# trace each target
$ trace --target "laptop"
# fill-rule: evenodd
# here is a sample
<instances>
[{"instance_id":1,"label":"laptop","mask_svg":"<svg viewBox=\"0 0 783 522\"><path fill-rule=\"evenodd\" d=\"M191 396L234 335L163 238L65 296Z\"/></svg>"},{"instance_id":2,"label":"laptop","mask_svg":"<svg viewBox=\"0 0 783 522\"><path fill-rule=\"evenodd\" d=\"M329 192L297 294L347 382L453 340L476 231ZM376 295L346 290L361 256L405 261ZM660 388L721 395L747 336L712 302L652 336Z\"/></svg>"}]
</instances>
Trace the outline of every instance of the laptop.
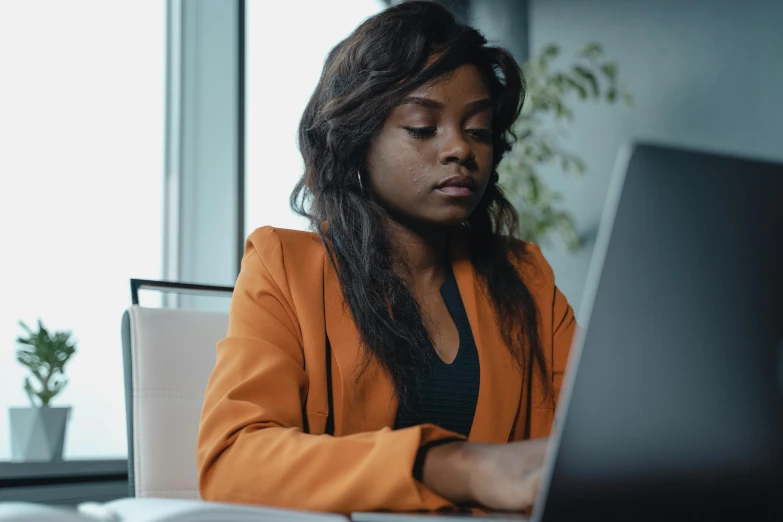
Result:
<instances>
[{"instance_id":1,"label":"laptop","mask_svg":"<svg viewBox=\"0 0 783 522\"><path fill-rule=\"evenodd\" d=\"M580 520L730 520L783 521L783 165L651 144L637 144L620 150L593 256L579 319L582 329L572 348L535 509L530 519L537 522ZM353 513L356 522L444 518L462 522L467 515L429 514ZM524 519L517 515L487 514L486 520Z\"/></svg>"}]
</instances>

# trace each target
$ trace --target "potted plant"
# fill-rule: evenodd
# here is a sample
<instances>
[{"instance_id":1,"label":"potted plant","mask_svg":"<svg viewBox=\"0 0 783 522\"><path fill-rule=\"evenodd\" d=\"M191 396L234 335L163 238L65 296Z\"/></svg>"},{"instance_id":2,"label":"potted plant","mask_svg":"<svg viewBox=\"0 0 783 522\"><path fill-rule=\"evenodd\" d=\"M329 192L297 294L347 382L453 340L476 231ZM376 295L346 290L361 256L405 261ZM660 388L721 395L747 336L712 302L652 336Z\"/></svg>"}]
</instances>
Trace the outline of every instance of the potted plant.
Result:
<instances>
[{"instance_id":1,"label":"potted plant","mask_svg":"<svg viewBox=\"0 0 783 522\"><path fill-rule=\"evenodd\" d=\"M629 106L632 102L631 92L620 85L617 64L604 59L602 46L591 42L578 52L569 66L555 67L555 61L560 55L560 47L554 44L545 47L539 55L532 58L522 65L526 84L526 98L521 114L512 128L515 140L498 168L501 187L519 212L520 234L522 239L538 244L545 244L552 233L557 232L571 251L580 247L581 240L571 215L560 207L561 195L549 188L540 171L543 166L554 165L566 172L584 173L586 169L584 161L578 156L564 149L559 143L562 138L562 124L573 120L572 102L576 100L614 103L622 99Z\"/></svg>"},{"instance_id":2,"label":"potted plant","mask_svg":"<svg viewBox=\"0 0 783 522\"><path fill-rule=\"evenodd\" d=\"M21 348L16 352L17 360L29 370L37 382L35 386L29 377L25 377L24 388L33 407L10 408L10 419L12 459L16 461L42 461L61 460L62 456L67 422L70 414L71 407L50 407L51 400L60 393L68 382L64 377L64 368L76 350L75 343L71 341L71 333L63 331L50 333L39 319L37 332L32 330L20 320L20 325L27 334L16 339Z\"/></svg>"}]
</instances>

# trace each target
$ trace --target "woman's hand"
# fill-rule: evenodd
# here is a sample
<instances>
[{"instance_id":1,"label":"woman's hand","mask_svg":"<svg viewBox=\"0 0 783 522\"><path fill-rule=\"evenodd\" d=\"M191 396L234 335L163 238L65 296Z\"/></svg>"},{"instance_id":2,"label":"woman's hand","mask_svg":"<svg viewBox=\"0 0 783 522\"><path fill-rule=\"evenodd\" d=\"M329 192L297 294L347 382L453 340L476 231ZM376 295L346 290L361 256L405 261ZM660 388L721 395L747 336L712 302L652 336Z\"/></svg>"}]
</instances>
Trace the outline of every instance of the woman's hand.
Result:
<instances>
[{"instance_id":1,"label":"woman's hand","mask_svg":"<svg viewBox=\"0 0 783 522\"><path fill-rule=\"evenodd\" d=\"M505 511L526 511L532 508L537 495L548 438L502 444L467 444L464 449L473 455L468 457L474 464L473 471L469 480L472 500L477 503L490 509Z\"/></svg>"},{"instance_id":2,"label":"woman's hand","mask_svg":"<svg viewBox=\"0 0 783 522\"><path fill-rule=\"evenodd\" d=\"M456 442L432 448L426 455L422 477L423 484L445 498L459 504L478 504L488 509L502 511L529 511L532 507L539 488L541 467L543 463L548 439L536 439L503 444L492 444Z\"/></svg>"}]
</instances>

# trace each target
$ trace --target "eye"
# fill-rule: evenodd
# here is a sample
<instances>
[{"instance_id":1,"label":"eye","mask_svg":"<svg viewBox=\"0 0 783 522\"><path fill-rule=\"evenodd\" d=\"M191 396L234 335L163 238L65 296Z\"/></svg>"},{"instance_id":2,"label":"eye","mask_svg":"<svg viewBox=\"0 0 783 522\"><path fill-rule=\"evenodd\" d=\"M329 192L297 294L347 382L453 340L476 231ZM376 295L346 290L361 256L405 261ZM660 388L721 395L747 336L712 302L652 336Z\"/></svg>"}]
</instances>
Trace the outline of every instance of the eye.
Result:
<instances>
[{"instance_id":1,"label":"eye","mask_svg":"<svg viewBox=\"0 0 783 522\"><path fill-rule=\"evenodd\" d=\"M430 137L434 136L436 129L433 127L405 127L406 131L413 137L417 139L426 139Z\"/></svg>"},{"instance_id":2,"label":"eye","mask_svg":"<svg viewBox=\"0 0 783 522\"><path fill-rule=\"evenodd\" d=\"M492 140L493 133L491 129L468 129L467 132L473 136L476 140L481 142L490 143Z\"/></svg>"}]
</instances>

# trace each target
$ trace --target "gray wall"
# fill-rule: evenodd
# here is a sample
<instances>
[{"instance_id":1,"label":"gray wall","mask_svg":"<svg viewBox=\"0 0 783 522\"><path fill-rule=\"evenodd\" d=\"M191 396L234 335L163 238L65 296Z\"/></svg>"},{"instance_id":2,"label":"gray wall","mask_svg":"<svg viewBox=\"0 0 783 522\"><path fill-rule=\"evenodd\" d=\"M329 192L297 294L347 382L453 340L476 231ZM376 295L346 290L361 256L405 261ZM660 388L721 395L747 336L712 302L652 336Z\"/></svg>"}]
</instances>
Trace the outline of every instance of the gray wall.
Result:
<instances>
[{"instance_id":1,"label":"gray wall","mask_svg":"<svg viewBox=\"0 0 783 522\"><path fill-rule=\"evenodd\" d=\"M503 46L509 50L518 62L523 63L529 56L529 0L473 0L467 5L468 22L484 34L490 44Z\"/></svg>"},{"instance_id":2,"label":"gray wall","mask_svg":"<svg viewBox=\"0 0 783 522\"><path fill-rule=\"evenodd\" d=\"M633 90L636 104L630 109L591 106L579 107L563 144L586 159L589 171L584 178L567 178L555 171L548 173L551 184L565 192L567 207L574 213L582 232L593 238L599 221L617 149L624 141L638 139L783 161L783 0L530 0L530 45L532 54L551 42L558 42L568 51L579 49L585 42L596 40L602 43L608 55L619 62L620 73ZM559 286L578 310L593 247L591 240L582 251L573 255L557 244L543 249L555 271Z\"/></svg>"}]
</instances>

